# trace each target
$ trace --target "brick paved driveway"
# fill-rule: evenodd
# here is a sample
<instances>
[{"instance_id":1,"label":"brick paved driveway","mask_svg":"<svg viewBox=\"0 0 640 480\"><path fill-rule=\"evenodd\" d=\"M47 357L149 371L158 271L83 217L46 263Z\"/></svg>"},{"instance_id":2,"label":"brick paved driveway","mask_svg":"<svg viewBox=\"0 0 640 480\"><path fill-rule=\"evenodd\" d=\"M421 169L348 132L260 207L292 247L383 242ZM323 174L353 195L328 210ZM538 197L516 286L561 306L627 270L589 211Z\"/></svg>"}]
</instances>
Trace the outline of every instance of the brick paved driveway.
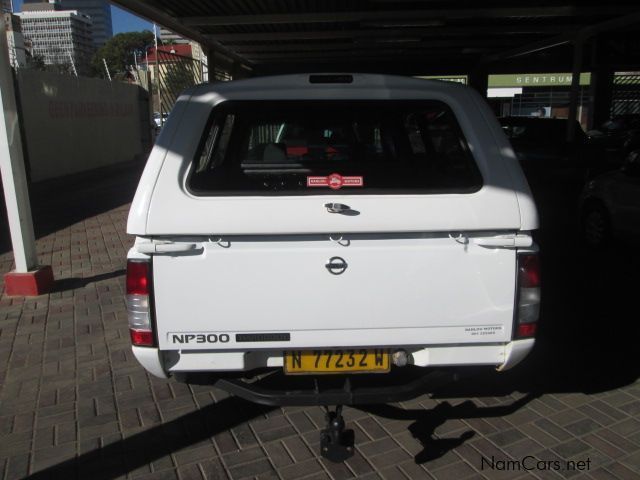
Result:
<instances>
[{"instance_id":1,"label":"brick paved driveway","mask_svg":"<svg viewBox=\"0 0 640 480\"><path fill-rule=\"evenodd\" d=\"M284 478L405 478L640 478L640 401L637 298L639 255L629 247L597 256L570 247L572 237L559 226L541 237L545 284L544 317L536 350L526 363L509 373L498 375L484 368L462 373L459 379L407 403L346 409L346 417L357 438L357 455L342 465L328 463L318 457L318 430L324 422L321 408L270 408L257 406L208 387L193 387L149 377L130 353L123 296L124 258L131 240L124 232L130 191L118 191L117 182L109 187L89 190L57 200L52 195L34 199L36 222L55 224L37 241L41 263L53 265L58 282L54 293L34 299L0 297L0 470L4 478L151 478L155 479ZM80 220L65 214L72 205L84 204L89 213L97 193L124 197L122 206ZM0 272L10 271L12 259L9 252L0 255ZM521 459L532 471L514 470ZM547 227L558 210L551 209L545 220ZM567 460L573 460L574 470L567 470Z\"/></svg>"}]
</instances>

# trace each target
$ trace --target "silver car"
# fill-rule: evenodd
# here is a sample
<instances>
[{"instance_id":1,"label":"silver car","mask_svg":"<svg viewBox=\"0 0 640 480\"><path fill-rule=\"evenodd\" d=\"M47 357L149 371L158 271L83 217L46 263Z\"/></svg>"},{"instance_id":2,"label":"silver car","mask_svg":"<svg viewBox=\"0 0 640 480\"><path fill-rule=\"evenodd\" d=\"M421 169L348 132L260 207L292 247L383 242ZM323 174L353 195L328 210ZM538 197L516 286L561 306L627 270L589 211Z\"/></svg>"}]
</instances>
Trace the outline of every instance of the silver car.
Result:
<instances>
[{"instance_id":1,"label":"silver car","mask_svg":"<svg viewBox=\"0 0 640 480\"><path fill-rule=\"evenodd\" d=\"M640 149L633 151L628 155L622 168L601 175L588 182L582 193L581 200L581 224L583 237L588 246L595 248L602 248L608 245L613 238L625 235L640 235Z\"/></svg>"}]
</instances>

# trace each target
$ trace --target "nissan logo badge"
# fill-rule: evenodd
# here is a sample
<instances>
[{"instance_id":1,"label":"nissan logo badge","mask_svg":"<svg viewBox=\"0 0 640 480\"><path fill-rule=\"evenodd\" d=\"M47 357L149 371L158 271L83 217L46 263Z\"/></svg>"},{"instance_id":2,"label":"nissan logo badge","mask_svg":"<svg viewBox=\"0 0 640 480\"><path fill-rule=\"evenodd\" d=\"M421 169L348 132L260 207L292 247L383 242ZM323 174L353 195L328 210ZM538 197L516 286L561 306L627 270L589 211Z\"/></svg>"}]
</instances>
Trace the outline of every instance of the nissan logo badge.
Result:
<instances>
[{"instance_id":1,"label":"nissan logo badge","mask_svg":"<svg viewBox=\"0 0 640 480\"><path fill-rule=\"evenodd\" d=\"M335 275L339 275L343 273L347 268L347 264L345 260L340 257L336 256L329 259L325 266L329 272Z\"/></svg>"}]
</instances>

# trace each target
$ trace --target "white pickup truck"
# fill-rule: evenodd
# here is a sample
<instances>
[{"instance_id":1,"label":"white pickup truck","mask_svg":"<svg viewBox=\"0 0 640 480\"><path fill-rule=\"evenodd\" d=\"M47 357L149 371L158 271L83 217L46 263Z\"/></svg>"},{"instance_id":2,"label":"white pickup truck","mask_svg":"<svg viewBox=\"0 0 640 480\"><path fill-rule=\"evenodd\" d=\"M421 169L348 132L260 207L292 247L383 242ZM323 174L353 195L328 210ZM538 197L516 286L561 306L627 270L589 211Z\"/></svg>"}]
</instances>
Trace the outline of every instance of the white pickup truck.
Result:
<instances>
[{"instance_id":1,"label":"white pickup truck","mask_svg":"<svg viewBox=\"0 0 640 480\"><path fill-rule=\"evenodd\" d=\"M346 404L400 400L418 393L417 383L383 388L382 381L409 369L427 372L427 367L492 365L503 371L520 362L533 347L541 296L537 249L530 235L539 225L531 193L507 138L486 103L474 90L458 84L382 75L344 74L279 76L197 86L181 94L151 153L130 210L127 232L137 237L127 263L127 302L134 355L149 372L160 377L174 376L183 381L208 382L255 401L270 404ZM280 376L279 390L270 390L251 378L258 374ZM364 378L372 380L375 387L355 385ZM299 387L305 378L314 385L309 390ZM340 410L329 416L337 428Z\"/></svg>"}]
</instances>

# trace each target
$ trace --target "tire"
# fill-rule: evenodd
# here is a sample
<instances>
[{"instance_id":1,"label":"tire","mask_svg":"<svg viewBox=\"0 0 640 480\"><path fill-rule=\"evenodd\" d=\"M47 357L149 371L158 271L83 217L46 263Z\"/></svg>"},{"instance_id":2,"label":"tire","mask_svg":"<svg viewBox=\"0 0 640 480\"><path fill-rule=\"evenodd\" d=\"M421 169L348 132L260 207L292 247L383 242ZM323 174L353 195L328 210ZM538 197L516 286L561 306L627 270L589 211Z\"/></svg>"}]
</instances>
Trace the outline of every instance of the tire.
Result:
<instances>
[{"instance_id":1,"label":"tire","mask_svg":"<svg viewBox=\"0 0 640 480\"><path fill-rule=\"evenodd\" d=\"M611 240L612 234L610 217L608 212L602 204L593 202L586 205L582 215L581 223L582 229L582 236L585 243L588 247L595 249L603 249L607 247Z\"/></svg>"}]
</instances>

